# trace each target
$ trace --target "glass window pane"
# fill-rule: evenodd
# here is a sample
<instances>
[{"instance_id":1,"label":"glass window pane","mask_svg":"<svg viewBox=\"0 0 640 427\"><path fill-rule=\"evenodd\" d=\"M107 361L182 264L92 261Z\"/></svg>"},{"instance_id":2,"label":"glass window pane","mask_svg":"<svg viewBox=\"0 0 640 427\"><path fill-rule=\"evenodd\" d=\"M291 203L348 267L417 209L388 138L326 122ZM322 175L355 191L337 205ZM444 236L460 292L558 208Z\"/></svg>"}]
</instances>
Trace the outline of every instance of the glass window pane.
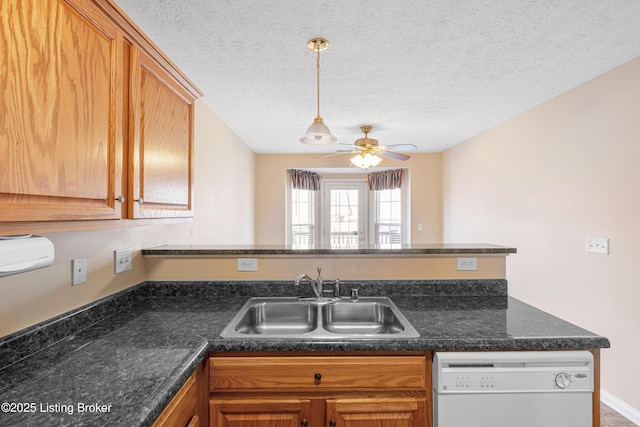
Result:
<instances>
[{"instance_id":1,"label":"glass window pane","mask_svg":"<svg viewBox=\"0 0 640 427\"><path fill-rule=\"evenodd\" d=\"M374 228L375 232L375 243L378 247L387 248L398 247L402 243L401 234L401 224L402 220L401 211L401 189L388 190L376 191L377 201L375 208Z\"/></svg>"},{"instance_id":2,"label":"glass window pane","mask_svg":"<svg viewBox=\"0 0 640 427\"><path fill-rule=\"evenodd\" d=\"M292 236L292 248L297 249L310 249L314 247L315 224L314 211L314 195L313 191L307 190L293 189L291 194L292 198L292 210L291 214Z\"/></svg>"},{"instance_id":3,"label":"glass window pane","mask_svg":"<svg viewBox=\"0 0 640 427\"><path fill-rule=\"evenodd\" d=\"M331 204L330 209L330 246L335 249L342 248L357 248L359 244L359 217L358 219L359 208L358 204L359 196L357 189L332 189L330 195Z\"/></svg>"}]
</instances>

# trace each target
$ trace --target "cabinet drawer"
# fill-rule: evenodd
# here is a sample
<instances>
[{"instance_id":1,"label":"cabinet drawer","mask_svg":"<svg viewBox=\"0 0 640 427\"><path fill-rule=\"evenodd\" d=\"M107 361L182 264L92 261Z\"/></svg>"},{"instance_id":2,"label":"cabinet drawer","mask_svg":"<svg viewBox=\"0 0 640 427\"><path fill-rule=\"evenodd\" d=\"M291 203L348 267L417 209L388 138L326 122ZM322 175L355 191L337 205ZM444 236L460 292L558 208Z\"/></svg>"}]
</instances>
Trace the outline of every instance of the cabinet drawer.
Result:
<instances>
[{"instance_id":1,"label":"cabinet drawer","mask_svg":"<svg viewBox=\"0 0 640 427\"><path fill-rule=\"evenodd\" d=\"M340 389L353 389L426 390L426 359L422 356L356 356L316 357L210 357L210 392L231 391L276 390L297 390L302 391Z\"/></svg>"}]
</instances>

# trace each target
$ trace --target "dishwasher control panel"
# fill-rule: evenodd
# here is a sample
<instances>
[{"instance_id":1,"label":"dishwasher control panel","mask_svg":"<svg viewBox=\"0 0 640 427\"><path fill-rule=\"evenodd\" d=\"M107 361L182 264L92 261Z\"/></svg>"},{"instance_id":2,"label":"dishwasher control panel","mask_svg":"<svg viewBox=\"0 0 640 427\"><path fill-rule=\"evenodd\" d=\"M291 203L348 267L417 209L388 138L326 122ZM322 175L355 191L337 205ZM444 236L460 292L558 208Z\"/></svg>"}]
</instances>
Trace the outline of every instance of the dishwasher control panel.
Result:
<instances>
[{"instance_id":1,"label":"dishwasher control panel","mask_svg":"<svg viewBox=\"0 0 640 427\"><path fill-rule=\"evenodd\" d=\"M435 353L433 369L433 382L434 390L439 393L536 392L593 391L593 355L587 351L546 352L467 352Z\"/></svg>"}]
</instances>

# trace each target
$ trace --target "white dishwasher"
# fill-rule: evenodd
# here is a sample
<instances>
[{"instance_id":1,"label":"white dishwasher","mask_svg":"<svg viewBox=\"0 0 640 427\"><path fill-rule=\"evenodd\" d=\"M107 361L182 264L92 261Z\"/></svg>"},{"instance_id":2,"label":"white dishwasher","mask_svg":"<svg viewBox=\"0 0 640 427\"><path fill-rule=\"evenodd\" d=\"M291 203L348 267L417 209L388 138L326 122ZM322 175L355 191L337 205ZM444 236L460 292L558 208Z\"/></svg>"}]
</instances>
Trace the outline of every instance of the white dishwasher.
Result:
<instances>
[{"instance_id":1,"label":"white dishwasher","mask_svg":"<svg viewBox=\"0 0 640 427\"><path fill-rule=\"evenodd\" d=\"M434 427L592 427L593 355L587 351L537 351L533 352L439 352L435 354L433 364Z\"/></svg>"}]
</instances>

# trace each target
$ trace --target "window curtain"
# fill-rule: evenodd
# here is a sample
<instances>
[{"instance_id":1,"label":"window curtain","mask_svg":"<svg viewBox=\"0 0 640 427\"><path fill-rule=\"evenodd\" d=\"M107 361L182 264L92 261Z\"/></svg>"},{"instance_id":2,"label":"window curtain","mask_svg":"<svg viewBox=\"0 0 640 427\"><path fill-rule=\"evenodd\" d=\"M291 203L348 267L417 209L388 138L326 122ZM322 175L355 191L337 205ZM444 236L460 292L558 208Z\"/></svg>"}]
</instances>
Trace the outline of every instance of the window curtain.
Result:
<instances>
[{"instance_id":1,"label":"window curtain","mask_svg":"<svg viewBox=\"0 0 640 427\"><path fill-rule=\"evenodd\" d=\"M320 175L314 172L294 169L289 169L288 171L292 184L292 189L298 189L316 191L320 190Z\"/></svg>"},{"instance_id":2,"label":"window curtain","mask_svg":"<svg viewBox=\"0 0 640 427\"><path fill-rule=\"evenodd\" d=\"M394 170L388 170L379 172L375 172L367 174L367 180L369 188L372 191L389 190L399 188L401 188L403 173L404 169L396 169Z\"/></svg>"}]
</instances>

